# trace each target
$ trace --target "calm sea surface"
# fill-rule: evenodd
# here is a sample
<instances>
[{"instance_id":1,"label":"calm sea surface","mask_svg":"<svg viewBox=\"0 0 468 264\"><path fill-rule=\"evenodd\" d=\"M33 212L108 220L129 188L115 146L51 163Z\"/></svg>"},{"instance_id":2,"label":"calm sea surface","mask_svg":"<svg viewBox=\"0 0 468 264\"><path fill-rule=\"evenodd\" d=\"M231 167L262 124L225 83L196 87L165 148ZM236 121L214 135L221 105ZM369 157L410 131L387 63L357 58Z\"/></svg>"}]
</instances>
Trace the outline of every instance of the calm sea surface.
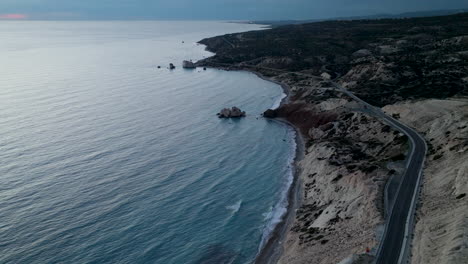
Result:
<instances>
[{"instance_id":1,"label":"calm sea surface","mask_svg":"<svg viewBox=\"0 0 468 264\"><path fill-rule=\"evenodd\" d=\"M197 41L203 38L228 33L260 29L260 26L212 22L0 22L0 263L248 263L252 261L274 225L284 211L286 190L291 181L290 164L294 154L294 132L284 125L259 118L261 113L279 102L282 92L280 87L244 72L229 72L211 69L184 70L180 67L183 59L197 60L210 55ZM221 108L235 105L246 111L249 117L241 120L220 120L215 115ZM178 68L172 72L165 68L172 61Z\"/></svg>"}]
</instances>

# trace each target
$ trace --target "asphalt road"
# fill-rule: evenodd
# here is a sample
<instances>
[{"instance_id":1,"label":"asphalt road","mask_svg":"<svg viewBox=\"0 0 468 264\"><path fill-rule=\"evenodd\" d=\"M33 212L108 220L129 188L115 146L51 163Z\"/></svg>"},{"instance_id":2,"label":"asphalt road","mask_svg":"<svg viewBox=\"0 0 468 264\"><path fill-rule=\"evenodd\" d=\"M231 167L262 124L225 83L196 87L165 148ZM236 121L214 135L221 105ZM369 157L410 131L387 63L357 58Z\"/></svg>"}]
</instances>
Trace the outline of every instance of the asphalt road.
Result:
<instances>
[{"instance_id":1,"label":"asphalt road","mask_svg":"<svg viewBox=\"0 0 468 264\"><path fill-rule=\"evenodd\" d=\"M415 131L387 115L380 109L372 106L363 101L347 90L337 84L334 84L336 88L364 105L367 110L383 120L389 125L407 135L411 142L411 151L407 163L406 169L396 195L394 203L388 218L384 234L377 255L376 264L395 264L403 263L406 259L407 248L411 240L413 219L422 172L427 149L424 139Z\"/></svg>"}]
</instances>

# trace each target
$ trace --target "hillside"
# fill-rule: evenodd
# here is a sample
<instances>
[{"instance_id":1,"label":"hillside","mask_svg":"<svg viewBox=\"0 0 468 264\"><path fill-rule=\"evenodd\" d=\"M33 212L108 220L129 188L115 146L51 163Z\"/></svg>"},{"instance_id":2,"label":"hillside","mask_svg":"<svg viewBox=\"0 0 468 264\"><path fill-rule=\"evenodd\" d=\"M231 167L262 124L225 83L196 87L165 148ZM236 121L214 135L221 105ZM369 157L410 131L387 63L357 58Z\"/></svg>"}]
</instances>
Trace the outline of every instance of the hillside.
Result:
<instances>
[{"instance_id":1,"label":"hillside","mask_svg":"<svg viewBox=\"0 0 468 264\"><path fill-rule=\"evenodd\" d=\"M327 73L332 77L339 77L343 85L359 95L365 100L375 105L380 106L408 99L427 98L445 98L457 95L468 95L468 13L447 16L404 19L361 20L351 21L331 21L296 25L284 26L268 30L226 35L202 40L200 43L207 45L209 50L215 52L216 56L204 60L201 64L210 65L221 63L252 67L256 66L291 71L303 71L316 75Z\"/></svg>"}]
</instances>

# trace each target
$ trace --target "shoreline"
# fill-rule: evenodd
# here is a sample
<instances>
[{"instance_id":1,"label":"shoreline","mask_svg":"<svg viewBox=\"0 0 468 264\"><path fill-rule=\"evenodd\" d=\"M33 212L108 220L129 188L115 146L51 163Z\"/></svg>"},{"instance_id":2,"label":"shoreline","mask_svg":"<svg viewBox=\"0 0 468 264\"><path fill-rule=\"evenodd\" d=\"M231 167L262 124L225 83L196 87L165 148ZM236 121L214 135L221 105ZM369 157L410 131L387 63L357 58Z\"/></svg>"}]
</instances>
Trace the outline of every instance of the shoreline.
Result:
<instances>
[{"instance_id":1,"label":"shoreline","mask_svg":"<svg viewBox=\"0 0 468 264\"><path fill-rule=\"evenodd\" d=\"M278 262L283 252L283 248L282 245L285 239L287 232L294 220L295 212L302 202L302 190L299 176L302 169L299 165L299 162L305 157L305 143L302 135L300 129L285 119L279 118L274 118L272 119L266 118L275 122L281 123L293 129L295 133L295 139L294 139L296 146L294 159L290 166L292 166L292 182L288 189L286 199L287 202L286 211L281 217L280 221L276 224L264 243L257 253L252 263L257 264L272 264ZM289 85L265 76L261 73L250 69L237 67L233 65L229 67L198 64L207 58L195 62L196 66L228 71L242 71L252 73L261 79L278 85L282 88L283 92L286 96L282 98L278 107L279 107L290 102L291 89ZM206 45L199 43L205 46L205 49L209 51ZM212 52L214 57L216 53Z\"/></svg>"},{"instance_id":2,"label":"shoreline","mask_svg":"<svg viewBox=\"0 0 468 264\"><path fill-rule=\"evenodd\" d=\"M431 263L463 257L462 243L452 238L461 236L462 230L456 227L453 216L460 212L467 192L459 180L466 164L462 153L467 150L461 136L468 126L461 123L464 118L461 114L455 118L455 111L463 113L467 106L451 104L447 99L465 94L467 78L461 78L456 69L465 64L462 56L467 40L463 27L468 21L467 13L449 16L409 18L396 24L389 20L350 21L345 24L339 21L306 24L300 27L288 26L259 33L230 34L201 40L217 57L200 62L218 69L248 71L267 81L284 82L293 88L289 101L297 104L285 105L277 111L268 112L267 116L287 118L303 131L307 146L311 143L310 153L306 151L300 164L295 158L295 182L291 183L291 167L288 168L289 202L285 202L285 192L281 193L283 221L268 229L270 235L268 243L262 242L255 263L347 263L355 262L364 263L374 262L376 249L385 243L388 250L383 258L401 260L400 244L410 240L413 260ZM426 176L431 181L424 183L431 190L431 195L421 195L422 203L415 216L413 206L419 184L412 179L406 189L393 198L393 202L387 200L389 182L393 181L395 173L413 174L415 169L420 174L427 148L435 166ZM403 128L412 129L403 124L410 124L428 137L426 149L420 148L421 155L406 167L389 166L389 162L408 159L408 140L412 138L401 133ZM387 206L398 202L401 208L389 220ZM396 119L400 119L405 123L385 122L393 119L383 112L384 107L392 109ZM316 81L311 75L324 77L341 83ZM429 62L440 62L440 58L451 58L437 64L436 70ZM270 47L274 41L281 42L281 47ZM414 36L423 31L427 33L423 38ZM418 217L413 231L409 226ZM340 35L353 35L344 41ZM397 233L386 228L392 224ZM425 30L436 26L442 30ZM389 233L391 237L386 244L385 237ZM450 91L443 89L447 85L451 85ZM358 37L365 32L366 39ZM377 92L375 86L376 79L379 84ZM383 253L377 255L377 260L382 258ZM282 238L287 225L291 225ZM293 200L302 192L303 196ZM353 91L358 97L345 89Z\"/></svg>"},{"instance_id":3,"label":"shoreline","mask_svg":"<svg viewBox=\"0 0 468 264\"><path fill-rule=\"evenodd\" d=\"M277 263L280 258L283 251L282 245L288 230L294 220L295 212L301 203L302 201L302 190L299 176L302 169L299 165L299 162L305 157L305 144L304 139L298 127L297 127L285 119L281 118L265 118L275 122L277 122L290 127L295 131L295 140L296 146L294 159L291 165L292 167L293 180L287 191L287 202L286 213L282 216L280 221L274 226L273 230L260 250L259 250L252 263L257 264L270 264ZM278 85L282 88L283 92L286 96L282 99L278 107L288 103L290 98L291 91L289 85L269 78L258 72L248 69L235 67L235 69L224 67L218 67L206 65L199 65L201 66L214 69L230 71L242 71L252 73L261 79Z\"/></svg>"},{"instance_id":4,"label":"shoreline","mask_svg":"<svg viewBox=\"0 0 468 264\"><path fill-rule=\"evenodd\" d=\"M241 69L238 71L244 71L249 72L266 81L271 82L278 85L282 88L284 93L286 96L281 101L279 106L281 106L289 102L289 98L291 93L291 88L287 84L277 81L265 76L262 74L258 72L252 70L246 69ZM292 124L284 120L287 124L295 129L296 127ZM276 119L274 120L278 120L280 119Z\"/></svg>"},{"instance_id":5,"label":"shoreline","mask_svg":"<svg viewBox=\"0 0 468 264\"><path fill-rule=\"evenodd\" d=\"M299 165L299 162L304 158L305 148L305 143L300 129L285 119L281 118L268 119L290 127L295 131L295 140L296 146L294 159L291 165L292 167L293 180L287 191L287 202L286 213L282 216L281 221L277 223L267 240L256 256L253 263L258 264L270 264L277 263L282 253L282 244L285 238L287 231L294 220L295 212L301 203L302 201L302 190L299 176L302 169ZM280 106L281 106L289 102L290 95L291 93L289 85L269 78L258 72L246 69L239 70L249 72L266 81L274 83L281 86L286 97L281 100Z\"/></svg>"},{"instance_id":6,"label":"shoreline","mask_svg":"<svg viewBox=\"0 0 468 264\"><path fill-rule=\"evenodd\" d=\"M299 176L302 169L298 163L303 159L305 148L304 141L299 129L286 120L277 118L278 119L269 119L275 122L281 123L290 127L295 131L295 143L296 141L295 157L291 165L292 166L293 180L287 191L287 202L286 213L282 216L281 221L277 223L264 245L257 254L253 263L258 264L268 264L277 263L283 252L282 245L288 230L294 220L295 212L301 203L302 201L302 190Z\"/></svg>"}]
</instances>

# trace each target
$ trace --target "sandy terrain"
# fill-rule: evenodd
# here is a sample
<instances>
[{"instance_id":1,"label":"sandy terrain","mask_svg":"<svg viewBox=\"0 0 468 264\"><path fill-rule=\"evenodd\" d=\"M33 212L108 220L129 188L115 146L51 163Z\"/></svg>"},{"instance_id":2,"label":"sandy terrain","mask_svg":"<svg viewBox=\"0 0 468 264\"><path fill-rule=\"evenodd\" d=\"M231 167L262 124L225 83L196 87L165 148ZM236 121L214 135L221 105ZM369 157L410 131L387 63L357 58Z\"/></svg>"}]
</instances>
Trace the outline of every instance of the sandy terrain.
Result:
<instances>
[{"instance_id":1,"label":"sandy terrain","mask_svg":"<svg viewBox=\"0 0 468 264\"><path fill-rule=\"evenodd\" d=\"M468 263L468 201L466 196L468 192L468 99L454 99L452 100L430 100L408 103L403 103L385 107L386 112L399 114L402 121L424 134L429 146L429 152L426 162L421 199L421 205L417 213L417 222L413 244L412 263L436 264L455 263Z\"/></svg>"}]
</instances>

